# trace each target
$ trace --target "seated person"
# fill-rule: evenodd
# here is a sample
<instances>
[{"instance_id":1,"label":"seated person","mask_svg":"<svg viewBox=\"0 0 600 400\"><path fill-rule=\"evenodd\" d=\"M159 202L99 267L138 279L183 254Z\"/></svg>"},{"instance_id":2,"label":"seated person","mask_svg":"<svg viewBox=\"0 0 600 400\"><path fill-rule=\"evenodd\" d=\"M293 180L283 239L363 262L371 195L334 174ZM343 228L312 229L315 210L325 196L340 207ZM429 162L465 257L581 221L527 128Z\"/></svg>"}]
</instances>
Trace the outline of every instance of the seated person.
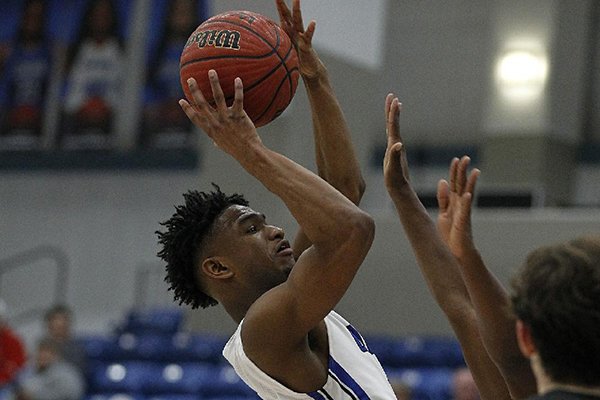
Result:
<instances>
[{"instance_id":1,"label":"seated person","mask_svg":"<svg viewBox=\"0 0 600 400\"><path fill-rule=\"evenodd\" d=\"M12 391L12 385L26 361L26 354L25 347L22 341L12 329L7 320L7 307L3 300L0 299L0 399L5 399L10 398Z\"/></svg>"},{"instance_id":2,"label":"seated person","mask_svg":"<svg viewBox=\"0 0 600 400\"><path fill-rule=\"evenodd\" d=\"M52 57L49 43L45 33L45 2L41 0L28 0L25 4L24 11L19 30L13 45L7 47L8 55L4 64L4 70L0 79L0 148L23 149L35 148L39 145L48 84L52 62Z\"/></svg>"},{"instance_id":3,"label":"seated person","mask_svg":"<svg viewBox=\"0 0 600 400\"><path fill-rule=\"evenodd\" d=\"M121 42L118 33L118 20L114 5L110 0L92 0L82 22L80 37L69 51L66 70L66 92L64 101L62 146L70 149L91 148L105 148L110 146L110 136L121 91L124 56Z\"/></svg>"},{"instance_id":4,"label":"seated person","mask_svg":"<svg viewBox=\"0 0 600 400\"><path fill-rule=\"evenodd\" d=\"M22 377L18 380L15 399L18 400L51 400L55 399L68 400L78 400L82 398L84 394L84 382L82 377L78 371L69 364L63 361L57 343L48 337L40 341L37 348L37 352L34 364L29 369L25 371Z\"/></svg>"},{"instance_id":5,"label":"seated person","mask_svg":"<svg viewBox=\"0 0 600 400\"><path fill-rule=\"evenodd\" d=\"M179 62L182 50L188 38L198 24L198 18L197 1L189 0L174 0L169 3L165 29L153 61L149 64L150 68L147 80L147 98L143 113L142 138L143 144L155 147L183 147L189 145L189 141L195 139L191 134L192 124L180 108L178 100L184 97L179 75Z\"/></svg>"},{"instance_id":6,"label":"seated person","mask_svg":"<svg viewBox=\"0 0 600 400\"><path fill-rule=\"evenodd\" d=\"M53 340L59 348L64 361L69 363L78 369L83 375L86 371L87 357L84 348L77 342L73 339L72 330L72 312L67 306L58 304L52 307L45 314L46 331L47 336Z\"/></svg>"}]
</instances>

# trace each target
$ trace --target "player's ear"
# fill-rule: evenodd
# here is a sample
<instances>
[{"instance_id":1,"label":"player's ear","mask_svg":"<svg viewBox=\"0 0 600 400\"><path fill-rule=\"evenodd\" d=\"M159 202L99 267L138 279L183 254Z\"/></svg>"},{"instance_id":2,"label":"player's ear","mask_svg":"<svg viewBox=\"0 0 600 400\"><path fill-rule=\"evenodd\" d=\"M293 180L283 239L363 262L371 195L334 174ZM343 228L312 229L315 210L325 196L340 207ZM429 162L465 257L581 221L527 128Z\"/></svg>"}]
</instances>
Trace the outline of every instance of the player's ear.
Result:
<instances>
[{"instance_id":1,"label":"player's ear","mask_svg":"<svg viewBox=\"0 0 600 400\"><path fill-rule=\"evenodd\" d=\"M233 271L227 267L225 263L218 257L208 257L202 262L201 267L201 273L206 276L213 279L227 279L233 276Z\"/></svg>"},{"instance_id":2,"label":"player's ear","mask_svg":"<svg viewBox=\"0 0 600 400\"><path fill-rule=\"evenodd\" d=\"M530 327L526 325L523 321L517 319L516 324L516 332L518 344L522 354L529 359L534 353L538 352L532 336Z\"/></svg>"}]
</instances>

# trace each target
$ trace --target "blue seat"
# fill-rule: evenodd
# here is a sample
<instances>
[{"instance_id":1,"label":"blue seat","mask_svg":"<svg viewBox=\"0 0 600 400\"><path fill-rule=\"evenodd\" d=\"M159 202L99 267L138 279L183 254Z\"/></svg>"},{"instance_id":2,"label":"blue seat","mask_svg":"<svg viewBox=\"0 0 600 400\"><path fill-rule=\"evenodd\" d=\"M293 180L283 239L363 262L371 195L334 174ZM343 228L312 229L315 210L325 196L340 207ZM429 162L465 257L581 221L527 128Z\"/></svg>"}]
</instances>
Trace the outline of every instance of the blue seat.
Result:
<instances>
[{"instance_id":1,"label":"blue seat","mask_svg":"<svg viewBox=\"0 0 600 400\"><path fill-rule=\"evenodd\" d=\"M220 335L208 334L199 334L182 334L178 335L173 338L173 345L175 349L173 353L178 359L196 362L208 362L216 364L227 363L222 355L222 351L228 339L228 338Z\"/></svg>"},{"instance_id":2,"label":"blue seat","mask_svg":"<svg viewBox=\"0 0 600 400\"><path fill-rule=\"evenodd\" d=\"M454 338L447 337L425 336L409 336L397 340L391 347L387 356L389 365L395 367L454 367L465 364L459 344Z\"/></svg>"},{"instance_id":3,"label":"blue seat","mask_svg":"<svg viewBox=\"0 0 600 400\"><path fill-rule=\"evenodd\" d=\"M163 394L153 395L149 397L147 397L147 400L202 400L202 399L199 395L193 394L174 394L168 393L170 394Z\"/></svg>"},{"instance_id":4,"label":"blue seat","mask_svg":"<svg viewBox=\"0 0 600 400\"><path fill-rule=\"evenodd\" d=\"M84 397L84 400L146 400L144 396L137 394L134 395L125 393L94 393Z\"/></svg>"},{"instance_id":5,"label":"blue seat","mask_svg":"<svg viewBox=\"0 0 600 400\"><path fill-rule=\"evenodd\" d=\"M178 394L197 395L203 392L205 388L213 383L214 377L214 366L210 364L198 363L183 363L181 364L173 364L161 365L161 368L152 371L152 379L148 382L144 388L144 393L149 396L153 396L171 394Z\"/></svg>"},{"instance_id":6,"label":"blue seat","mask_svg":"<svg viewBox=\"0 0 600 400\"><path fill-rule=\"evenodd\" d=\"M118 337L111 335L88 335L84 336L80 336L75 340L81 345L85 352L88 359L92 361L116 361L120 359L118 354L119 352Z\"/></svg>"},{"instance_id":7,"label":"blue seat","mask_svg":"<svg viewBox=\"0 0 600 400\"><path fill-rule=\"evenodd\" d=\"M387 336L371 336L366 338L365 337L365 342L372 353L376 355L382 366L393 366L394 362L393 354L391 350L394 346L397 339Z\"/></svg>"},{"instance_id":8,"label":"blue seat","mask_svg":"<svg viewBox=\"0 0 600 400\"><path fill-rule=\"evenodd\" d=\"M184 317L182 308L168 307L170 308L157 308L137 310L132 310L127 316L123 324L119 327L119 331L137 334L146 334L150 333L161 334L174 334L180 330Z\"/></svg>"},{"instance_id":9,"label":"blue seat","mask_svg":"<svg viewBox=\"0 0 600 400\"><path fill-rule=\"evenodd\" d=\"M96 365L90 375L89 382L89 391L92 393L119 393L138 394L143 393L144 388L154 379L161 367L155 363L135 362L125 362L123 363L105 363Z\"/></svg>"}]
</instances>

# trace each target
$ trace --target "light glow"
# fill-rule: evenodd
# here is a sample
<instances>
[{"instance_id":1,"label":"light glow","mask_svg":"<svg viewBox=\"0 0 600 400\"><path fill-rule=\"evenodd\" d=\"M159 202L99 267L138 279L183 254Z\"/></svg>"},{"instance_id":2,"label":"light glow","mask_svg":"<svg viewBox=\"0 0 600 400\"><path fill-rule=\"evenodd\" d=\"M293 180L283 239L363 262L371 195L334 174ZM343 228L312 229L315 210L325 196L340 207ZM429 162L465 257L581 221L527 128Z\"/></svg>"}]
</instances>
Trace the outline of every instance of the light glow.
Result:
<instances>
[{"instance_id":1,"label":"light glow","mask_svg":"<svg viewBox=\"0 0 600 400\"><path fill-rule=\"evenodd\" d=\"M496 80L498 87L501 92L507 99L520 102L529 102L537 99L543 91L547 80L548 70L548 63L545 55L541 55L528 50L513 50L503 54L499 59L496 69Z\"/></svg>"}]
</instances>

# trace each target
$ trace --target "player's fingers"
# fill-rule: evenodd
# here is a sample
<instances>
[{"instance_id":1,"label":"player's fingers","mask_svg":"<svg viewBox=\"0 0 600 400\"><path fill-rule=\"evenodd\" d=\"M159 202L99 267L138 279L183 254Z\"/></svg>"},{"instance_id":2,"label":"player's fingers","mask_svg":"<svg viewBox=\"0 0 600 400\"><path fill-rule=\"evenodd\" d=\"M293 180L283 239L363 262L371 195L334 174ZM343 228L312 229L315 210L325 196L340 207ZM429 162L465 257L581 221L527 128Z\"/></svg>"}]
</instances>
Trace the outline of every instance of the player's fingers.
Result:
<instances>
[{"instance_id":1,"label":"player's fingers","mask_svg":"<svg viewBox=\"0 0 600 400\"><path fill-rule=\"evenodd\" d=\"M436 196L438 204L439 210L442 213L447 211L449 204L449 193L448 182L442 178L438 183L437 188Z\"/></svg>"},{"instance_id":2,"label":"player's fingers","mask_svg":"<svg viewBox=\"0 0 600 400\"><path fill-rule=\"evenodd\" d=\"M179 102L179 104L188 118L195 124L205 128L205 126L211 117L210 113L207 114L200 111L193 107L187 100L181 99Z\"/></svg>"},{"instance_id":3,"label":"player's fingers","mask_svg":"<svg viewBox=\"0 0 600 400\"><path fill-rule=\"evenodd\" d=\"M196 106L197 111L201 113L206 113L213 109L208 103L205 98L196 81L194 78L189 78L187 81L193 100Z\"/></svg>"},{"instance_id":4,"label":"player's fingers","mask_svg":"<svg viewBox=\"0 0 600 400\"><path fill-rule=\"evenodd\" d=\"M467 176L467 169L470 163L470 157L464 155L460 160L458 164L456 182L456 192L460 197L464 191L466 186Z\"/></svg>"},{"instance_id":5,"label":"player's fingers","mask_svg":"<svg viewBox=\"0 0 600 400\"><path fill-rule=\"evenodd\" d=\"M291 20L291 13L285 1L283 0L276 0L276 4L281 23L284 24Z\"/></svg>"},{"instance_id":6,"label":"player's fingers","mask_svg":"<svg viewBox=\"0 0 600 400\"><path fill-rule=\"evenodd\" d=\"M188 118L191 120L195 117L196 112L192 106L186 100L182 99L180 101L179 99L179 104L182 109Z\"/></svg>"},{"instance_id":7,"label":"player's fingers","mask_svg":"<svg viewBox=\"0 0 600 400\"><path fill-rule=\"evenodd\" d=\"M470 232L470 225L471 217L470 219L472 207L471 207L473 196L472 198L472 193L466 192L461 196L461 201L459 207L459 215L457 219L458 223L464 231Z\"/></svg>"},{"instance_id":8,"label":"player's fingers","mask_svg":"<svg viewBox=\"0 0 600 400\"><path fill-rule=\"evenodd\" d=\"M300 5L300 0L293 0L292 12L292 16L294 27L294 29L298 32L303 33L304 31L303 19L301 10Z\"/></svg>"},{"instance_id":9,"label":"player's fingers","mask_svg":"<svg viewBox=\"0 0 600 400\"><path fill-rule=\"evenodd\" d=\"M399 115L401 108L401 104L397 97L393 97L389 105L389 109L387 104L386 105L386 108L388 108L387 119L387 126L388 142L397 142L401 140L399 129ZM386 97L386 103L387 103L388 99Z\"/></svg>"},{"instance_id":10,"label":"player's fingers","mask_svg":"<svg viewBox=\"0 0 600 400\"><path fill-rule=\"evenodd\" d=\"M307 27L303 35L305 40L307 43L311 43L313 38L316 27L316 22L315 20L311 20L307 26Z\"/></svg>"},{"instance_id":11,"label":"player's fingers","mask_svg":"<svg viewBox=\"0 0 600 400\"><path fill-rule=\"evenodd\" d=\"M455 157L451 160L449 171L449 191L452 192L456 192L456 178L457 170L459 159Z\"/></svg>"},{"instance_id":12,"label":"player's fingers","mask_svg":"<svg viewBox=\"0 0 600 400\"><path fill-rule=\"evenodd\" d=\"M473 169L470 173L466 183L465 192L471 193L474 194L477 181L480 175L480 170L478 169Z\"/></svg>"},{"instance_id":13,"label":"player's fingers","mask_svg":"<svg viewBox=\"0 0 600 400\"><path fill-rule=\"evenodd\" d=\"M239 117L243 116L244 111L243 106L243 83L240 77L236 77L234 81L234 101L232 107L233 117Z\"/></svg>"},{"instance_id":14,"label":"player's fingers","mask_svg":"<svg viewBox=\"0 0 600 400\"><path fill-rule=\"evenodd\" d=\"M219 81L217 71L210 69L208 75L216 107L219 112L225 112L227 108L224 94Z\"/></svg>"},{"instance_id":15,"label":"player's fingers","mask_svg":"<svg viewBox=\"0 0 600 400\"><path fill-rule=\"evenodd\" d=\"M389 93L386 97L385 102L385 106L384 110L386 121L386 125L389 114L389 110L390 110L391 103L394 97L393 93Z\"/></svg>"}]
</instances>

